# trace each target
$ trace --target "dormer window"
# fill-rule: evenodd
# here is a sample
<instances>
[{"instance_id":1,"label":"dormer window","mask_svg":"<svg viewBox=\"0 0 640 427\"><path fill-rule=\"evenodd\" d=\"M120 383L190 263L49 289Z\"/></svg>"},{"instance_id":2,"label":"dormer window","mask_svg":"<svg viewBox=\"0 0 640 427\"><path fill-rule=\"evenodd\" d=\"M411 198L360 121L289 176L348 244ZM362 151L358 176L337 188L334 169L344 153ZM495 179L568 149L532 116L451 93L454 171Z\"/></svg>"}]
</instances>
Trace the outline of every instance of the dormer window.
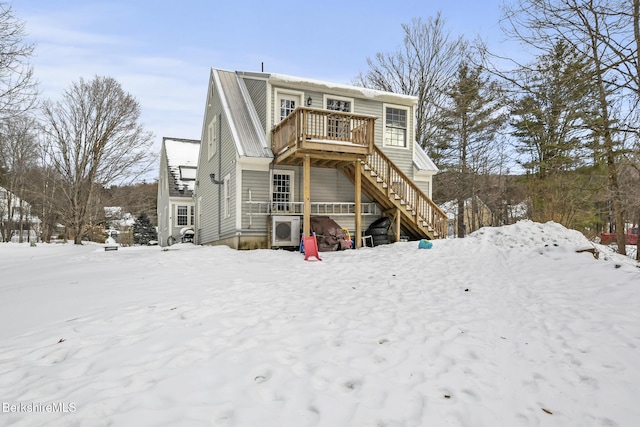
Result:
<instances>
[{"instance_id":1,"label":"dormer window","mask_svg":"<svg viewBox=\"0 0 640 427\"><path fill-rule=\"evenodd\" d=\"M197 168L193 166L181 166L179 167L180 173L180 180L187 181L195 181Z\"/></svg>"}]
</instances>

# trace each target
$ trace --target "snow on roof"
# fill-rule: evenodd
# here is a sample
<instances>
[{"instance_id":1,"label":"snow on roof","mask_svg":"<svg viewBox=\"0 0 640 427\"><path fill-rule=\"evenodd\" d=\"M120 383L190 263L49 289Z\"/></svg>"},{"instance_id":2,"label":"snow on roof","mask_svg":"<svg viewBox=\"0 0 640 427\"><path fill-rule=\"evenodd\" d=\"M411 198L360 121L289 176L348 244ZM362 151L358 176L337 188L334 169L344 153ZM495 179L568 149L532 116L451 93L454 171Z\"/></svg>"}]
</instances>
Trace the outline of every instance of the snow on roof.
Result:
<instances>
[{"instance_id":1,"label":"snow on roof","mask_svg":"<svg viewBox=\"0 0 640 427\"><path fill-rule=\"evenodd\" d=\"M298 84L314 86L320 86L324 88L355 92L359 93L362 97L367 98L390 97L397 99L402 99L413 103L417 103L418 98L414 96L395 93L344 84L333 83L317 80L275 73L271 73L269 80L273 82L293 83Z\"/></svg>"},{"instance_id":2,"label":"snow on roof","mask_svg":"<svg viewBox=\"0 0 640 427\"><path fill-rule=\"evenodd\" d=\"M200 141L195 140L172 138L163 138L166 153L168 169L175 179L177 184L183 189L194 190L195 179L191 173L182 173L181 166L185 172L191 168L196 168L198 160L200 147Z\"/></svg>"},{"instance_id":3,"label":"snow on roof","mask_svg":"<svg viewBox=\"0 0 640 427\"><path fill-rule=\"evenodd\" d=\"M439 170L435 164L416 141L414 144L414 164L418 170L423 171L429 171L438 172Z\"/></svg>"}]
</instances>

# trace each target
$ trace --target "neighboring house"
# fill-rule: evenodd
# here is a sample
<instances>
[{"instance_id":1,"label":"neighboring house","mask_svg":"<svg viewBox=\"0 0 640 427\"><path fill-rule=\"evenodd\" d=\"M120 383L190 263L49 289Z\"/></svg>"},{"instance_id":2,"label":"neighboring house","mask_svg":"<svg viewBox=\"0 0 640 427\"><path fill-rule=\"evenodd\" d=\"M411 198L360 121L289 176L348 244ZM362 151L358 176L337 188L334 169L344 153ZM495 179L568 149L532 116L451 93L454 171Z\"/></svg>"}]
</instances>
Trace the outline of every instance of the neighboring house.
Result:
<instances>
[{"instance_id":1,"label":"neighboring house","mask_svg":"<svg viewBox=\"0 0 640 427\"><path fill-rule=\"evenodd\" d=\"M439 170L414 141L416 97L269 73L237 72L212 69L207 94L194 195L196 244L223 244L238 249L298 246L301 233L310 233L310 216L315 215L329 216L354 237L359 248L363 229L382 215L393 216L393 232L398 240L401 235L412 239L444 237L446 233L446 216L431 200L432 177Z\"/></svg>"},{"instance_id":2,"label":"neighboring house","mask_svg":"<svg viewBox=\"0 0 640 427\"><path fill-rule=\"evenodd\" d=\"M31 214L31 204L22 199L13 193L0 186L0 241L24 242L35 241L40 233L41 221L39 217Z\"/></svg>"},{"instance_id":3,"label":"neighboring house","mask_svg":"<svg viewBox=\"0 0 640 427\"><path fill-rule=\"evenodd\" d=\"M128 245L133 244L133 226L135 222L135 218L131 213L125 212L123 208L118 206L112 207L104 207L105 218L106 224L105 231L107 235L115 239L117 243Z\"/></svg>"},{"instance_id":4,"label":"neighboring house","mask_svg":"<svg viewBox=\"0 0 640 427\"><path fill-rule=\"evenodd\" d=\"M529 208L527 202L521 202L516 204L509 204L505 206L504 219L504 224L513 224L521 220L528 219L529 217Z\"/></svg>"},{"instance_id":5,"label":"neighboring house","mask_svg":"<svg viewBox=\"0 0 640 427\"><path fill-rule=\"evenodd\" d=\"M157 207L158 223L158 241L161 246L166 246L180 241L182 236L181 232L194 226L195 209L194 202L192 197L196 180L196 171L201 141L188 139L169 138L165 137L162 143L160 163L160 172L158 186L158 203Z\"/></svg>"},{"instance_id":6,"label":"neighboring house","mask_svg":"<svg viewBox=\"0 0 640 427\"><path fill-rule=\"evenodd\" d=\"M495 216L488 206L477 196L474 201L471 197L464 201L464 209L463 218L466 235L480 228L487 226L495 226L497 221ZM440 208L446 213L448 225L447 228L447 237L456 237L458 233L458 224L459 209L458 200L451 200L440 205Z\"/></svg>"}]
</instances>

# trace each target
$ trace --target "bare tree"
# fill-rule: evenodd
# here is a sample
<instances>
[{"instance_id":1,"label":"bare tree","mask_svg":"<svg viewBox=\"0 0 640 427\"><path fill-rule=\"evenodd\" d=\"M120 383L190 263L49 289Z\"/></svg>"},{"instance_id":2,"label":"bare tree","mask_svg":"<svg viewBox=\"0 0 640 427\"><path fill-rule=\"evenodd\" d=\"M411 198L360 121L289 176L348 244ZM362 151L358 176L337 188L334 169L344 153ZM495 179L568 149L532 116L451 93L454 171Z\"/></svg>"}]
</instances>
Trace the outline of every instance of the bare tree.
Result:
<instances>
[{"instance_id":1,"label":"bare tree","mask_svg":"<svg viewBox=\"0 0 640 427\"><path fill-rule=\"evenodd\" d=\"M462 38L452 38L445 28L445 21L439 12L435 18L430 18L425 22L418 18L414 19L410 25L403 23L404 45L395 53L377 53L375 58L367 58L369 70L355 78L355 84L370 88L416 96L418 97L416 124L416 140L437 163L437 157L433 144L438 131L437 120L439 110L445 103L447 98L445 89L455 75L460 57L460 52L464 44Z\"/></svg>"},{"instance_id":2,"label":"bare tree","mask_svg":"<svg viewBox=\"0 0 640 427\"><path fill-rule=\"evenodd\" d=\"M32 107L36 99L37 87L33 74L33 68L28 62L33 53L34 46L30 44L25 44L23 40L25 35L24 24L14 16L12 8L1 2L0 4L0 119L6 119L18 115Z\"/></svg>"},{"instance_id":3,"label":"bare tree","mask_svg":"<svg viewBox=\"0 0 640 427\"><path fill-rule=\"evenodd\" d=\"M7 223L5 231L5 238L9 238L8 234L14 229L19 230L19 241L22 242L23 231L28 228L25 203L27 176L31 169L36 165L37 157L37 141L35 132L36 128L34 119L25 115L14 117L5 122L0 133L0 168L6 172L0 178L0 182L9 192L18 198L7 198ZM18 206L13 206L13 200L17 200Z\"/></svg>"},{"instance_id":4,"label":"bare tree","mask_svg":"<svg viewBox=\"0 0 640 427\"><path fill-rule=\"evenodd\" d=\"M625 254L624 235L624 216L621 191L617 167L620 157L620 129L615 112L625 94L622 86L618 83L623 60L611 46L620 43L627 47L627 39L633 36L632 25L623 25L630 19L632 7L631 3L617 0L517 0L512 6L505 7L505 19L510 35L538 50L543 49L550 50L560 39L582 56L588 59L593 73L592 78L596 94L593 101L598 118L589 124L589 129L593 134L607 171L608 184L615 221L619 252ZM626 15L610 13L625 4L630 13Z\"/></svg>"},{"instance_id":5,"label":"bare tree","mask_svg":"<svg viewBox=\"0 0 640 427\"><path fill-rule=\"evenodd\" d=\"M155 159L149 149L153 136L139 123L140 109L138 101L131 95L125 92L114 78L97 76L90 81L81 79L64 92L62 100L57 102L47 101L43 104L43 130L46 137L47 160L56 172L64 198L58 203L59 213L73 235L74 243L78 245L90 225L92 209L99 187L133 181L141 176L151 168Z\"/></svg>"}]
</instances>

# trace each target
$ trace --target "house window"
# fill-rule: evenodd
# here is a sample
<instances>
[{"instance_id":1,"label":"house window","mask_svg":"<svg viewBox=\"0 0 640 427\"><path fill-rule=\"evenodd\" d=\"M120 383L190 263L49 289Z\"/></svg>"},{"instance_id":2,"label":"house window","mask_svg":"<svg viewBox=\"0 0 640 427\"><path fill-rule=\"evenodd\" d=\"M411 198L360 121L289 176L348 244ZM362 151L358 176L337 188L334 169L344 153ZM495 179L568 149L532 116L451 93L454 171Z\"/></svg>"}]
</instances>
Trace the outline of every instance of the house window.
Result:
<instances>
[{"instance_id":1,"label":"house window","mask_svg":"<svg viewBox=\"0 0 640 427\"><path fill-rule=\"evenodd\" d=\"M185 205L181 205L177 206L177 225L180 226L187 226L188 224L188 207Z\"/></svg>"},{"instance_id":2,"label":"house window","mask_svg":"<svg viewBox=\"0 0 640 427\"><path fill-rule=\"evenodd\" d=\"M208 157L209 160L214 156L217 148L218 130L217 113L212 119L209 124L207 129Z\"/></svg>"},{"instance_id":3,"label":"house window","mask_svg":"<svg viewBox=\"0 0 640 427\"><path fill-rule=\"evenodd\" d=\"M284 98L280 99L280 121L287 117L287 116L295 110L296 106L296 100L294 99L289 99Z\"/></svg>"},{"instance_id":4,"label":"house window","mask_svg":"<svg viewBox=\"0 0 640 427\"><path fill-rule=\"evenodd\" d=\"M283 120L297 108L302 105L302 98L304 94L302 92L278 89L276 89L275 92L274 120L276 124Z\"/></svg>"},{"instance_id":5,"label":"house window","mask_svg":"<svg viewBox=\"0 0 640 427\"><path fill-rule=\"evenodd\" d=\"M332 111L351 112L351 100L342 99L326 98L326 109Z\"/></svg>"},{"instance_id":6,"label":"house window","mask_svg":"<svg viewBox=\"0 0 640 427\"><path fill-rule=\"evenodd\" d=\"M223 181L224 199L224 217L229 219L230 215L230 207L231 203L230 196L230 176L228 175L226 176L225 176Z\"/></svg>"},{"instance_id":7,"label":"house window","mask_svg":"<svg viewBox=\"0 0 640 427\"><path fill-rule=\"evenodd\" d=\"M277 212L291 212L291 205L293 193L293 171L274 171L272 179L271 197L272 203L272 211Z\"/></svg>"},{"instance_id":8,"label":"house window","mask_svg":"<svg viewBox=\"0 0 640 427\"><path fill-rule=\"evenodd\" d=\"M351 117L345 116L330 116L327 120L327 137L343 140L350 140ZM332 111L346 112L348 113L352 111L352 99L347 98L329 97L325 97L325 101L326 109Z\"/></svg>"},{"instance_id":9,"label":"house window","mask_svg":"<svg viewBox=\"0 0 640 427\"><path fill-rule=\"evenodd\" d=\"M385 107L385 121L384 128L385 126L384 144L388 146L401 147L407 147L407 116L408 109L404 108Z\"/></svg>"},{"instance_id":10,"label":"house window","mask_svg":"<svg viewBox=\"0 0 640 427\"><path fill-rule=\"evenodd\" d=\"M194 220L195 214L195 206L190 206L190 224L193 225L195 224Z\"/></svg>"},{"instance_id":11,"label":"house window","mask_svg":"<svg viewBox=\"0 0 640 427\"><path fill-rule=\"evenodd\" d=\"M195 181L196 177L196 167L190 166L179 166L180 175L180 179L186 181Z\"/></svg>"}]
</instances>

